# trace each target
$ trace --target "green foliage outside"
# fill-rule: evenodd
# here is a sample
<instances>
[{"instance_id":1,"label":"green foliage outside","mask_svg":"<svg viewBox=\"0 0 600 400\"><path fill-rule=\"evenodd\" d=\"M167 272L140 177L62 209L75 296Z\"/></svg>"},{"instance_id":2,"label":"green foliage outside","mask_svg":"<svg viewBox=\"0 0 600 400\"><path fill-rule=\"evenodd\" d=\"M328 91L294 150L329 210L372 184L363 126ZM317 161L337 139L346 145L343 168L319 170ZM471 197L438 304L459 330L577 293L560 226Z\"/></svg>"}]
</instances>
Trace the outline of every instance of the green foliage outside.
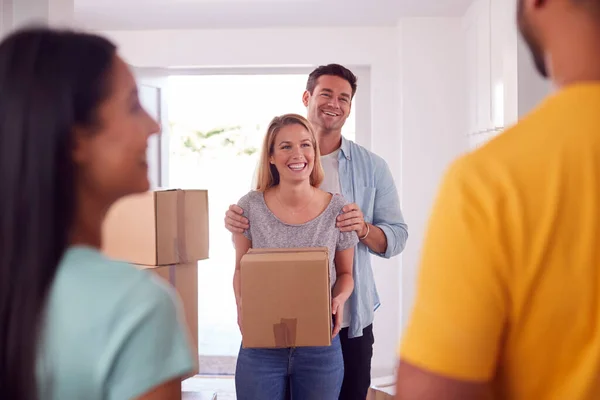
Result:
<instances>
[{"instance_id":1,"label":"green foliage outside","mask_svg":"<svg viewBox=\"0 0 600 400\"><path fill-rule=\"evenodd\" d=\"M203 131L183 128L172 122L171 125L171 132L177 131L183 142L183 146L190 151L201 155L211 151L224 150L232 150L237 156L250 155L255 154L258 150L249 140L255 133L259 131L260 126L255 126L256 132L251 133L246 129L241 126L230 126L214 128L207 131Z\"/></svg>"}]
</instances>

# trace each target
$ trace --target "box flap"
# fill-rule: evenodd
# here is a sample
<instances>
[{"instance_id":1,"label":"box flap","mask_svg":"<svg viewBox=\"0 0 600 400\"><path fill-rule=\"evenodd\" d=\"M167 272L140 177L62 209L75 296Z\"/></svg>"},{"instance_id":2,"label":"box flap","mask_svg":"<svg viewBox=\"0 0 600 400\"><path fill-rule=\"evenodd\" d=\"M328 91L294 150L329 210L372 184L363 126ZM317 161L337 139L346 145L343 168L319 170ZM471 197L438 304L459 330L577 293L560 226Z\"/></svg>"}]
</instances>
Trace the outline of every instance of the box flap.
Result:
<instances>
[{"instance_id":1,"label":"box flap","mask_svg":"<svg viewBox=\"0 0 600 400\"><path fill-rule=\"evenodd\" d=\"M178 188L169 188L159 187L154 189L153 188L153 192L161 192L176 191L180 191L184 189Z\"/></svg>"},{"instance_id":2,"label":"box flap","mask_svg":"<svg viewBox=\"0 0 600 400\"><path fill-rule=\"evenodd\" d=\"M252 265L270 263L285 263L297 261L328 261L328 254L321 252L307 252L305 253L267 253L247 254L242 257L241 262L245 264L247 267Z\"/></svg>"},{"instance_id":3,"label":"box flap","mask_svg":"<svg viewBox=\"0 0 600 400\"><path fill-rule=\"evenodd\" d=\"M253 263L276 262L289 262L297 260L316 261L329 260L328 248L324 247L317 247L313 248L265 248L251 249L242 257L242 261L247 264Z\"/></svg>"},{"instance_id":4,"label":"box flap","mask_svg":"<svg viewBox=\"0 0 600 400\"><path fill-rule=\"evenodd\" d=\"M318 252L328 252L328 247L305 247L303 248L253 248L249 249L248 254L254 254L275 253L295 253Z\"/></svg>"}]
</instances>

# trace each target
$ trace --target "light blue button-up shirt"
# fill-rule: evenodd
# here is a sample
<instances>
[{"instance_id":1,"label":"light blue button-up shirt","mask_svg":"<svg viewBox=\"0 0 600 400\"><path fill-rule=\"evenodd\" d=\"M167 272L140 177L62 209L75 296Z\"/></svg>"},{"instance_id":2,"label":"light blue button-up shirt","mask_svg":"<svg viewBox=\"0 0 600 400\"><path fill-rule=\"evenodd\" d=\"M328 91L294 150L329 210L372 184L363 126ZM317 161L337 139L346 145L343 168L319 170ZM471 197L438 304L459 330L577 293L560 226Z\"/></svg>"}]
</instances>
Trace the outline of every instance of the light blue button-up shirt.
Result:
<instances>
[{"instance_id":1,"label":"light blue button-up shirt","mask_svg":"<svg viewBox=\"0 0 600 400\"><path fill-rule=\"evenodd\" d=\"M381 254L373 252L362 242L358 244L355 250L353 267L354 285L354 291L349 299L351 317L349 331L349 338L360 337L363 333L363 329L373 323L375 310L381 305L376 287L371 262L371 253L385 258L390 258L399 254L403 251L408 237L408 230L401 211L399 196L390 170L387 164L383 159L359 145L342 137L341 150L338 155L339 163L339 174L341 193L347 200L356 203L364 214L365 221L383 230L387 239L387 247L386 252Z\"/></svg>"}]
</instances>

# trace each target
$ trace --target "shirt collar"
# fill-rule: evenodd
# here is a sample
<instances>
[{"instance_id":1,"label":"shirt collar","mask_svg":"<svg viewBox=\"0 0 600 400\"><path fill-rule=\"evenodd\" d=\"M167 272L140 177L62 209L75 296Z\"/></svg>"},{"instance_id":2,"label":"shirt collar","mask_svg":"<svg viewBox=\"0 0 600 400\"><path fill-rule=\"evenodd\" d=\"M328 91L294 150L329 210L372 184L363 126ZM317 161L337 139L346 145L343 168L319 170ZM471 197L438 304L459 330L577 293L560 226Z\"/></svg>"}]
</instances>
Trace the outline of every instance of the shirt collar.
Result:
<instances>
[{"instance_id":1,"label":"shirt collar","mask_svg":"<svg viewBox=\"0 0 600 400\"><path fill-rule=\"evenodd\" d=\"M350 151L350 144L348 140L343 136L342 137L341 148L340 146L342 156L346 158L347 160L351 160Z\"/></svg>"}]
</instances>

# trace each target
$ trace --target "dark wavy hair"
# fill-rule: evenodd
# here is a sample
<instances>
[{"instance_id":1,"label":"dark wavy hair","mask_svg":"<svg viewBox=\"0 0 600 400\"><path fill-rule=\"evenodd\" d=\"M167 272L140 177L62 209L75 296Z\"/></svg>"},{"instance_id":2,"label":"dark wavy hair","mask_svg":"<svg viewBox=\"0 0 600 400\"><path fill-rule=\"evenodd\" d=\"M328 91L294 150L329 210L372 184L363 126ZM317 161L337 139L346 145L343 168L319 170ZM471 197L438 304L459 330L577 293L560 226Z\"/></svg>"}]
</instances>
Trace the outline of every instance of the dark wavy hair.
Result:
<instances>
[{"instance_id":1,"label":"dark wavy hair","mask_svg":"<svg viewBox=\"0 0 600 400\"><path fill-rule=\"evenodd\" d=\"M37 400L38 394L36 368L40 339L44 326L45 304L60 261L68 245L75 212L75 167L72 159L73 127L91 127L98 124L97 108L109 95L110 75L116 52L115 46L104 38L88 34L42 27L27 27L9 35L0 44L0 180L2 187L0 204L0 397L13 400Z\"/></svg>"}]
</instances>

